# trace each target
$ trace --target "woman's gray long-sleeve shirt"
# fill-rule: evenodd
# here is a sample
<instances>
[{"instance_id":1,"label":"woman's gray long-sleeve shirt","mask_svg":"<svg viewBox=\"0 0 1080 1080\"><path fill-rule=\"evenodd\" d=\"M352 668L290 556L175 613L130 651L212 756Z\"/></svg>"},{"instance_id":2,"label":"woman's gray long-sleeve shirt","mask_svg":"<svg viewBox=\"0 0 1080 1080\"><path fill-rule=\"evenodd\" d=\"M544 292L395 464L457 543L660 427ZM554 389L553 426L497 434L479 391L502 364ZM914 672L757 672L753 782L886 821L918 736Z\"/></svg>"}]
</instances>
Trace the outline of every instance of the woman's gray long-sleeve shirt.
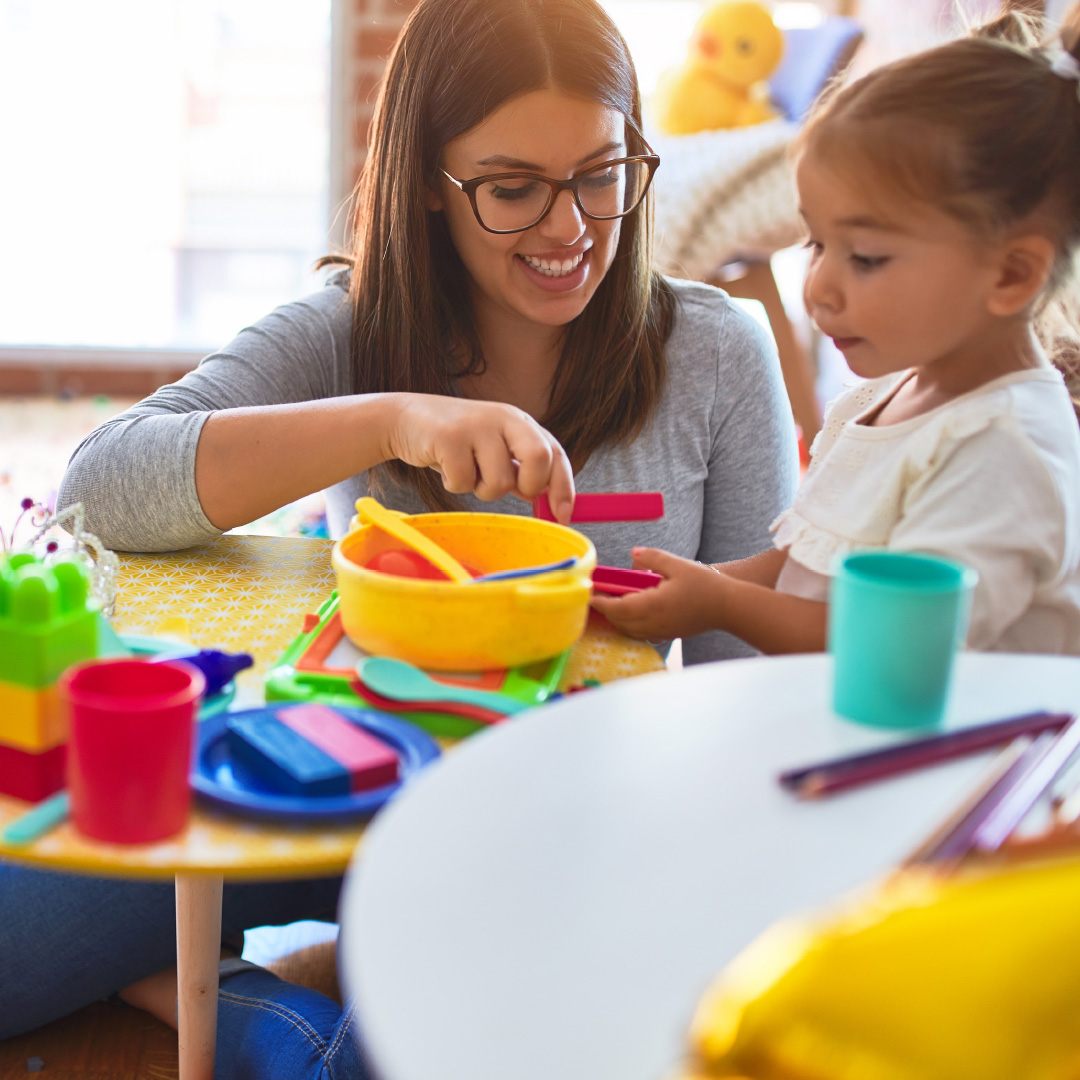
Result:
<instances>
[{"instance_id":1,"label":"woman's gray long-sleeve shirt","mask_svg":"<svg viewBox=\"0 0 1080 1080\"><path fill-rule=\"evenodd\" d=\"M666 350L668 381L655 412L636 441L596 449L576 478L578 492L662 491L666 517L656 522L586 524L579 527L594 541L601 564L629 566L632 545L659 547L685 557L713 563L745 557L770 547L769 524L793 499L797 475L793 422L773 345L767 333L722 291L703 284L672 281L677 297L676 317ZM88 528L109 547L129 551L176 550L204 543L221 534L203 514L194 481L195 453L202 426L210 412L228 408L290 403L348 395L355 389L350 354L351 311L342 275L335 275L320 292L280 308L240 333L228 347L205 358L197 369L96 429L74 452L58 495L59 507L82 501ZM363 472L327 489L328 519L333 536L343 535L357 499L369 489ZM690 663L753 653L749 647L725 634L709 633L684 642L684 660ZM511 496L490 504L463 496L465 508L527 514L530 507ZM384 502L412 514L426 509L411 489L388 489Z\"/></svg>"}]
</instances>

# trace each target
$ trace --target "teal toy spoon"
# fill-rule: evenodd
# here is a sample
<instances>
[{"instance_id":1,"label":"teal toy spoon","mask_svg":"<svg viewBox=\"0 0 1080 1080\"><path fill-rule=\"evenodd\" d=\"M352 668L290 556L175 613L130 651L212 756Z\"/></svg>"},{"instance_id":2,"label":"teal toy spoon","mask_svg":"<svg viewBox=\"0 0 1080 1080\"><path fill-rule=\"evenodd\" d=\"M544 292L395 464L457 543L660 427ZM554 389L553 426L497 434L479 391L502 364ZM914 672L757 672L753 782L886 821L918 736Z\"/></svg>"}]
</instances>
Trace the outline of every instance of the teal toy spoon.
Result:
<instances>
[{"instance_id":1,"label":"teal toy spoon","mask_svg":"<svg viewBox=\"0 0 1080 1080\"><path fill-rule=\"evenodd\" d=\"M431 678L422 670L404 661L385 657L367 657L358 663L355 668L363 684L379 695L396 701L419 702L453 701L477 705L505 714L517 713L532 707L506 695L495 692L476 690L440 682Z\"/></svg>"},{"instance_id":2,"label":"teal toy spoon","mask_svg":"<svg viewBox=\"0 0 1080 1080\"><path fill-rule=\"evenodd\" d=\"M69 813L70 801L68 792L64 790L41 802L31 809L9 823L0 834L0 839L11 845L22 845L31 843L65 821Z\"/></svg>"}]
</instances>

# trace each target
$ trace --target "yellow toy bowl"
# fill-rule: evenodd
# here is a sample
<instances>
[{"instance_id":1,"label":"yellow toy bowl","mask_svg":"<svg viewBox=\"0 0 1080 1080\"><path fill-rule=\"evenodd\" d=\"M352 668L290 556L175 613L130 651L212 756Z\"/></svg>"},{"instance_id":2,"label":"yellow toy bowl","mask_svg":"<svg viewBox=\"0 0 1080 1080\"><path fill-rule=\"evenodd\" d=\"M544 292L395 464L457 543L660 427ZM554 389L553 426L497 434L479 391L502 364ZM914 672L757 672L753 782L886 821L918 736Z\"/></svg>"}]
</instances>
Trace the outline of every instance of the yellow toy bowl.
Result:
<instances>
[{"instance_id":1,"label":"yellow toy bowl","mask_svg":"<svg viewBox=\"0 0 1080 1080\"><path fill-rule=\"evenodd\" d=\"M571 569L522 578L473 584L392 576L367 569L365 564L381 551L401 548L403 544L374 525L356 525L333 549L332 560L336 572L343 629L350 639L369 654L399 658L426 669L452 671L482 670L514 667L550 657L570 647L584 633L591 591L591 576L596 564L596 549L587 537L565 526L532 518L490 513L454 512L405 516L405 520L479 575L578 557Z\"/></svg>"}]
</instances>

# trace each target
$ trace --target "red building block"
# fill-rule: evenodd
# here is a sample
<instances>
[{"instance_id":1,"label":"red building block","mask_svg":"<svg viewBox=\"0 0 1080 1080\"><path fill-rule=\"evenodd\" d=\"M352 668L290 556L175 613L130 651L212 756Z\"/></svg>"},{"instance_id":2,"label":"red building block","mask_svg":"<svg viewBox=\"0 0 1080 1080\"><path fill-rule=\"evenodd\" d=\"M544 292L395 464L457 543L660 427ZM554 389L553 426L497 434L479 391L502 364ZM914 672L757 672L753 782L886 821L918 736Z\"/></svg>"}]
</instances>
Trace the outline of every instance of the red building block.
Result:
<instances>
[{"instance_id":1,"label":"red building block","mask_svg":"<svg viewBox=\"0 0 1080 1080\"><path fill-rule=\"evenodd\" d=\"M29 802L38 802L61 789L65 782L66 743L36 754L0 744L0 794L10 795Z\"/></svg>"}]
</instances>

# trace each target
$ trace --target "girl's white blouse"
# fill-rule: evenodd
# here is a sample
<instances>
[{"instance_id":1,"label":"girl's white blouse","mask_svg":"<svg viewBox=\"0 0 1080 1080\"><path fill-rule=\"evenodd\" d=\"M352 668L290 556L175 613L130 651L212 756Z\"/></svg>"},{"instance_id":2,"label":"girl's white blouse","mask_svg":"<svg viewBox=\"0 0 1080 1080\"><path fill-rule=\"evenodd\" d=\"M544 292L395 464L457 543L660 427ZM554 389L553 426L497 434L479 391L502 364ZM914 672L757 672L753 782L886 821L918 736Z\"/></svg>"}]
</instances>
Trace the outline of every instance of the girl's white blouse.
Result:
<instances>
[{"instance_id":1,"label":"girl's white blouse","mask_svg":"<svg viewBox=\"0 0 1080 1080\"><path fill-rule=\"evenodd\" d=\"M911 372L896 373L849 388L828 407L823 428L813 444L811 465L792 506L773 522L774 544L789 553L776 588L815 600L827 600L831 569L838 557L852 550L880 547L938 554L964 562L979 572L967 644L974 649L1080 654L1080 426L1061 375L1051 368L1011 373L924 414L896 424L872 427L861 421Z\"/></svg>"}]
</instances>

